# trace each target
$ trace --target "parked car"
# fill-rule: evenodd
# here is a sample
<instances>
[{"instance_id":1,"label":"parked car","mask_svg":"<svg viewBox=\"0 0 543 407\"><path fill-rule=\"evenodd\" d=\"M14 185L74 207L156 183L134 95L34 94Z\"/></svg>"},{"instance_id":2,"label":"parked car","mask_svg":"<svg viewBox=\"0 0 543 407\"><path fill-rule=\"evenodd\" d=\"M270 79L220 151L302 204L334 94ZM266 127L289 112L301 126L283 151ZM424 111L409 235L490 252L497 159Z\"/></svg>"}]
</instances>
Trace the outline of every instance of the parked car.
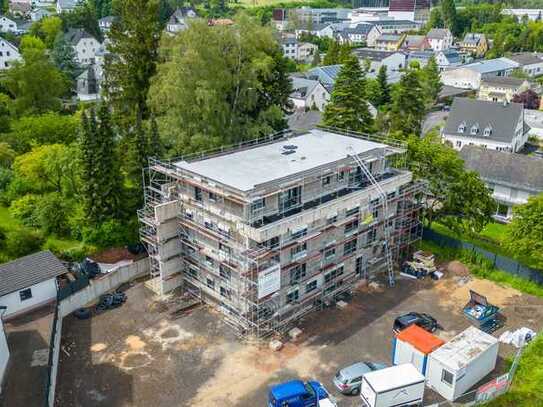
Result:
<instances>
[{"instance_id":1,"label":"parked car","mask_svg":"<svg viewBox=\"0 0 543 407\"><path fill-rule=\"evenodd\" d=\"M381 363L363 362L359 362L339 370L334 377L333 382L336 388L343 394L350 394L355 395L359 393L363 377L366 373L386 368L388 365Z\"/></svg>"},{"instance_id":2,"label":"parked car","mask_svg":"<svg viewBox=\"0 0 543 407\"><path fill-rule=\"evenodd\" d=\"M425 313L410 312L396 318L394 322L393 329L393 333L398 333L409 326L415 324L428 331L432 333L436 331L440 327L436 319L429 315Z\"/></svg>"},{"instance_id":3,"label":"parked car","mask_svg":"<svg viewBox=\"0 0 543 407\"><path fill-rule=\"evenodd\" d=\"M331 399L329 394L322 384L316 381L310 381L304 382L300 380L292 380L271 387L268 396L268 407L335 407L338 405Z\"/></svg>"}]
</instances>

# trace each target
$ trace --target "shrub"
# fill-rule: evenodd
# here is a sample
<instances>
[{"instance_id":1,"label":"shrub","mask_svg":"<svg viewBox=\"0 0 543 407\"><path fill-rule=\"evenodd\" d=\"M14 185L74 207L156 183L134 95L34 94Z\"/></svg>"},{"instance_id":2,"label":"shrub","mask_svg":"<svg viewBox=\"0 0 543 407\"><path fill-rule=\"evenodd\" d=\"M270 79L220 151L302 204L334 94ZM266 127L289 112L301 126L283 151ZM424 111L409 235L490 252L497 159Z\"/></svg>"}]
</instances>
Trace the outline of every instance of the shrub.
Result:
<instances>
[{"instance_id":1,"label":"shrub","mask_svg":"<svg viewBox=\"0 0 543 407\"><path fill-rule=\"evenodd\" d=\"M49 250L62 260L76 262L83 260L87 256L95 252L96 248L92 246L86 245L82 243L78 244L78 245L66 248L66 245L58 242L54 240L48 239L41 249L45 250Z\"/></svg>"},{"instance_id":2,"label":"shrub","mask_svg":"<svg viewBox=\"0 0 543 407\"><path fill-rule=\"evenodd\" d=\"M46 235L55 234L61 236L69 235L70 228L68 222L68 215L70 204L60 193L54 192L42 196L37 203L34 214L38 224Z\"/></svg>"},{"instance_id":3,"label":"shrub","mask_svg":"<svg viewBox=\"0 0 543 407\"><path fill-rule=\"evenodd\" d=\"M39 251L44 243L44 237L39 233L22 228L13 230L7 233L5 244L5 252L12 258L17 258Z\"/></svg>"},{"instance_id":4,"label":"shrub","mask_svg":"<svg viewBox=\"0 0 543 407\"><path fill-rule=\"evenodd\" d=\"M126 244L131 242L131 238L129 228L128 228L120 222L116 220L109 220L102 223L95 227L84 227L82 233L84 242L87 244L91 244L101 248L126 245Z\"/></svg>"},{"instance_id":5,"label":"shrub","mask_svg":"<svg viewBox=\"0 0 543 407\"><path fill-rule=\"evenodd\" d=\"M32 194L28 194L12 202L9 210L12 216L16 218L21 221L24 225L32 227L39 227L39 222L36 215L36 209L39 201L39 197Z\"/></svg>"}]
</instances>

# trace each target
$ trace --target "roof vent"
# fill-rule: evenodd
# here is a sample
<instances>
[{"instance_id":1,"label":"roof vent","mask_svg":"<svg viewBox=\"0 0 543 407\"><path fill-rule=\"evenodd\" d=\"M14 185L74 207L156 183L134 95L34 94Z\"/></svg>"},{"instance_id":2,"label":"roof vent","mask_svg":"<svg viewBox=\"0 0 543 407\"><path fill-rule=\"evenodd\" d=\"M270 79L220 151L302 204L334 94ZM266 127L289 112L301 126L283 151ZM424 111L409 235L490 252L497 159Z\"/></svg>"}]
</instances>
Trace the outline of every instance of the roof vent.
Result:
<instances>
[{"instance_id":1,"label":"roof vent","mask_svg":"<svg viewBox=\"0 0 543 407\"><path fill-rule=\"evenodd\" d=\"M295 150L299 147L295 145L283 145L283 149L288 150Z\"/></svg>"},{"instance_id":2,"label":"roof vent","mask_svg":"<svg viewBox=\"0 0 543 407\"><path fill-rule=\"evenodd\" d=\"M294 154L295 152L295 150L286 150L281 153L283 155L287 155Z\"/></svg>"}]
</instances>

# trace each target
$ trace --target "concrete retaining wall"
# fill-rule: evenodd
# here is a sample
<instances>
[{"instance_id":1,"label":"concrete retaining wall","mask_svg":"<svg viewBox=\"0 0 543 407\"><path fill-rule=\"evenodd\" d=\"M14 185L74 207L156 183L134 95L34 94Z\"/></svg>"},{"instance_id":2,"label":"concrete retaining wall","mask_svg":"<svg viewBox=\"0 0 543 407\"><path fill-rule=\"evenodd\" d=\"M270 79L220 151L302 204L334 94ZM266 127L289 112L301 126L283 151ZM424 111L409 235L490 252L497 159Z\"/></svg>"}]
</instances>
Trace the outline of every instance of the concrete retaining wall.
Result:
<instances>
[{"instance_id":1,"label":"concrete retaining wall","mask_svg":"<svg viewBox=\"0 0 543 407\"><path fill-rule=\"evenodd\" d=\"M54 334L51 338L53 345L50 349L53 353L51 360L52 363L50 367L50 378L48 394L48 398L47 402L49 407L54 407L55 403L55 399L56 381L57 378L60 352L60 348L62 333L62 326L63 318L59 315L57 319L53 321L54 326L52 327Z\"/></svg>"}]
</instances>

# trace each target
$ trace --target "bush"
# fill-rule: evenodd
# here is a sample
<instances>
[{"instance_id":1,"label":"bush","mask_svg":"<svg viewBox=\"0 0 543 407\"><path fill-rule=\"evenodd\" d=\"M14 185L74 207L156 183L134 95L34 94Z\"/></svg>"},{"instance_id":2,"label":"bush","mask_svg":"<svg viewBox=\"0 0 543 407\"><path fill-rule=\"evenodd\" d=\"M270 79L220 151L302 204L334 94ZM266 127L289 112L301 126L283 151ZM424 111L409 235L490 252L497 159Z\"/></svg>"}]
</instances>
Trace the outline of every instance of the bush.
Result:
<instances>
[{"instance_id":1,"label":"bush","mask_svg":"<svg viewBox=\"0 0 543 407\"><path fill-rule=\"evenodd\" d=\"M12 202L9 211L12 216L21 221L21 223L27 226L32 227L39 227L39 222L36 215L36 209L39 202L39 197L32 194L28 194Z\"/></svg>"},{"instance_id":2,"label":"bush","mask_svg":"<svg viewBox=\"0 0 543 407\"><path fill-rule=\"evenodd\" d=\"M96 227L84 227L82 233L84 242L102 248L118 246L123 246L132 242L132 238L130 228L116 220L110 220L100 224Z\"/></svg>"},{"instance_id":3,"label":"bush","mask_svg":"<svg viewBox=\"0 0 543 407\"><path fill-rule=\"evenodd\" d=\"M68 222L69 204L65 198L64 199L60 193L54 192L42 196L38 202L34 212L34 216L38 224L46 235L55 234L59 236L65 236L69 234L70 228Z\"/></svg>"},{"instance_id":4,"label":"bush","mask_svg":"<svg viewBox=\"0 0 543 407\"><path fill-rule=\"evenodd\" d=\"M74 262L78 262L82 260L89 255L95 252L96 248L92 246L86 245L82 243L78 244L78 245L67 248L64 245L53 240L48 240L42 247L43 250L49 250L62 260Z\"/></svg>"},{"instance_id":5,"label":"bush","mask_svg":"<svg viewBox=\"0 0 543 407\"><path fill-rule=\"evenodd\" d=\"M39 233L22 228L13 230L7 233L5 244L5 252L12 258L17 258L39 251L44 243L44 237Z\"/></svg>"}]
</instances>

